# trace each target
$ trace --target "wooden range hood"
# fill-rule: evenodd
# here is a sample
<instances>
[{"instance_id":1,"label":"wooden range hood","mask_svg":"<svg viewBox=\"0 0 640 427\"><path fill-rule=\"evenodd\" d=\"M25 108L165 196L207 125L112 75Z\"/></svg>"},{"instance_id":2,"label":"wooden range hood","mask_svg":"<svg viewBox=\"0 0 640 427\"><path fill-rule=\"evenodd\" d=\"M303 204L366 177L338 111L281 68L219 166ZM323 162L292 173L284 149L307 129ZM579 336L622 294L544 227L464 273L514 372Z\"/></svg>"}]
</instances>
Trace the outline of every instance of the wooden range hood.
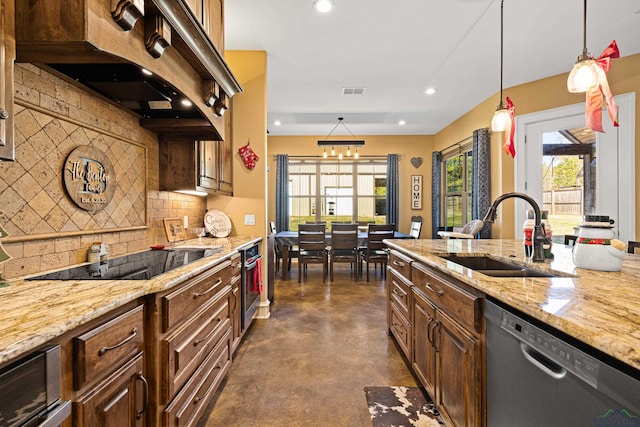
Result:
<instances>
[{"instance_id":1,"label":"wooden range hood","mask_svg":"<svg viewBox=\"0 0 640 427\"><path fill-rule=\"evenodd\" d=\"M184 0L16 0L16 61L42 65L86 86L122 106L139 114L141 126L168 138L175 137L212 140L224 140L225 125L222 115L231 97L242 90L226 63ZM186 108L181 101L186 97L193 105ZM151 71L151 75L143 74L143 70Z\"/></svg>"}]
</instances>

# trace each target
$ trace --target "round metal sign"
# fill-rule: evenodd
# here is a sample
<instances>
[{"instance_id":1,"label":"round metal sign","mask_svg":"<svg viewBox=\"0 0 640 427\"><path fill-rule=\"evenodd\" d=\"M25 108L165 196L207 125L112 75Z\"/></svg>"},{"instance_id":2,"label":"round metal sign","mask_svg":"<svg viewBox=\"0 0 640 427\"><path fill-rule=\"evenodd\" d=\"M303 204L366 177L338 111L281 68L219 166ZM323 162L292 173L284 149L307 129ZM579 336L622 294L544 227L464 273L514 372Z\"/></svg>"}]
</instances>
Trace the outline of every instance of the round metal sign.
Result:
<instances>
[{"instance_id":1,"label":"round metal sign","mask_svg":"<svg viewBox=\"0 0 640 427\"><path fill-rule=\"evenodd\" d=\"M63 172L65 188L71 199L81 208L88 211L96 211L105 208L112 200L115 190L115 176L111 162L103 152L91 146L81 146L73 150L66 159Z\"/></svg>"}]
</instances>

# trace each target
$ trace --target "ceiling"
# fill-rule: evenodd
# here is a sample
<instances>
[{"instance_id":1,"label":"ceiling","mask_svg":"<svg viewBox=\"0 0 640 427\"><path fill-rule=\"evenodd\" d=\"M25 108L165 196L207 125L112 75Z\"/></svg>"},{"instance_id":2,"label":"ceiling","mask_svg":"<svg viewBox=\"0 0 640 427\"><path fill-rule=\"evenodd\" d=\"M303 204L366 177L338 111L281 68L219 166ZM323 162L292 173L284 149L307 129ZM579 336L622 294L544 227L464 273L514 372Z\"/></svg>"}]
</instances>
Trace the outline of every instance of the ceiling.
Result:
<instances>
[{"instance_id":1,"label":"ceiling","mask_svg":"<svg viewBox=\"0 0 640 427\"><path fill-rule=\"evenodd\" d=\"M500 0L401 0L392 2L379 0L334 0L335 8L329 14L319 14L312 6L314 0L225 0L225 45L228 50L266 50L268 57L268 130L271 135L328 135L342 116L346 127L339 126L332 135L407 135L434 134L489 97L499 104L500 70ZM505 0L504 5L504 96L509 96L509 87L569 71L582 50L583 0ZM590 0L587 11L587 46L589 51L597 57L615 38L622 56L640 53L640 0ZM363 95L343 95L343 88L366 88ZM425 94L427 87L436 87L438 91L430 97ZM514 99L515 106L526 103L526 99Z\"/></svg>"}]
</instances>

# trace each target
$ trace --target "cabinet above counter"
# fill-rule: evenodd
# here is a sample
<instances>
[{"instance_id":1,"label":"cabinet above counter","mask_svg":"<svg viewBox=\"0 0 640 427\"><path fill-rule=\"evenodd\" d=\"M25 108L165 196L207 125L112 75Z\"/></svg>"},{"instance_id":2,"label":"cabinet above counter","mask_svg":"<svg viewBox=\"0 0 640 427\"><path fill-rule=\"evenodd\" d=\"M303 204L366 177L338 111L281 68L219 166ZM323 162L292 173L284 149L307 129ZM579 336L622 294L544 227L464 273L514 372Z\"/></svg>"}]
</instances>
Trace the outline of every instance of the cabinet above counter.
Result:
<instances>
[{"instance_id":1,"label":"cabinet above counter","mask_svg":"<svg viewBox=\"0 0 640 427\"><path fill-rule=\"evenodd\" d=\"M84 86L141 116L140 125L161 135L178 134L196 139L225 140L223 115L232 97L242 89L223 58L223 14L220 0L185 1L181 0L114 0L38 1L16 0L16 61L40 64ZM188 100L192 105L185 106L182 102Z\"/></svg>"},{"instance_id":2,"label":"cabinet above counter","mask_svg":"<svg viewBox=\"0 0 640 427\"><path fill-rule=\"evenodd\" d=\"M553 245L554 259L539 263L530 263L525 257L521 240L451 240L387 240L388 246L407 255L516 309L636 369L640 369L640 307L633 303L640 292L640 258L636 255L625 255L621 272L603 272L578 268L573 264L571 248L560 245ZM442 257L452 253L469 256L487 255L499 260L520 263L530 268L549 273L558 273L558 277L492 277L459 265Z\"/></svg>"}]
</instances>

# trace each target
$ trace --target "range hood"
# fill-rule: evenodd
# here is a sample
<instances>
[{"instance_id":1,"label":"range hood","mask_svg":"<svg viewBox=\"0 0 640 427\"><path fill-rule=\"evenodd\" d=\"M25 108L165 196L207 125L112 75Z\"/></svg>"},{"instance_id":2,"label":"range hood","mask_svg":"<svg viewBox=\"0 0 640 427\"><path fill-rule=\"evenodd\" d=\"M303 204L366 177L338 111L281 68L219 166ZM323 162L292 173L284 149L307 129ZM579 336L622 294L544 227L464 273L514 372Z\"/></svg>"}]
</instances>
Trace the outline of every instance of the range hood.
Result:
<instances>
[{"instance_id":1,"label":"range hood","mask_svg":"<svg viewBox=\"0 0 640 427\"><path fill-rule=\"evenodd\" d=\"M222 57L184 0L78 0L71 2L60 0L16 0L16 62L35 63L82 85L140 116L140 125L170 139L174 137L223 141L225 132L223 115L229 104L231 97L242 90ZM64 17L56 21L50 17Z\"/></svg>"}]
</instances>

